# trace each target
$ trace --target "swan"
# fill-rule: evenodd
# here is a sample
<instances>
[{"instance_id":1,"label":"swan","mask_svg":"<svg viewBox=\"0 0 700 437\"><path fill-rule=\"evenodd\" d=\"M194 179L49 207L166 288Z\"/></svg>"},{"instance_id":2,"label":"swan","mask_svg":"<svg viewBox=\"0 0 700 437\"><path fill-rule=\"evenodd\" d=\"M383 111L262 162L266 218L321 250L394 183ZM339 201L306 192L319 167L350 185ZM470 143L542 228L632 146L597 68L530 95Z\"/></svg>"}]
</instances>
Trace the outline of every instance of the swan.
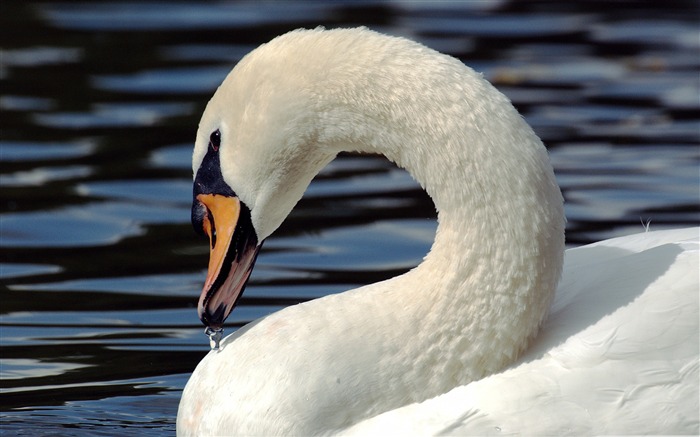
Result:
<instances>
[{"instance_id":1,"label":"swan","mask_svg":"<svg viewBox=\"0 0 700 437\"><path fill-rule=\"evenodd\" d=\"M197 366L183 392L177 415L177 435L346 435L698 433L698 229L649 232L564 252L564 203L544 146L504 95L462 62L404 38L386 36L364 28L327 30L320 28L289 32L252 51L235 66L209 102L200 121L193 154L193 226L210 239L210 263L198 307L198 315L207 328L218 332L244 289L263 241L275 231L303 194L313 177L341 151L380 153L410 173L430 195L438 212L438 226L431 250L416 268L392 279L290 307L253 322L224 338Z\"/></svg>"}]
</instances>

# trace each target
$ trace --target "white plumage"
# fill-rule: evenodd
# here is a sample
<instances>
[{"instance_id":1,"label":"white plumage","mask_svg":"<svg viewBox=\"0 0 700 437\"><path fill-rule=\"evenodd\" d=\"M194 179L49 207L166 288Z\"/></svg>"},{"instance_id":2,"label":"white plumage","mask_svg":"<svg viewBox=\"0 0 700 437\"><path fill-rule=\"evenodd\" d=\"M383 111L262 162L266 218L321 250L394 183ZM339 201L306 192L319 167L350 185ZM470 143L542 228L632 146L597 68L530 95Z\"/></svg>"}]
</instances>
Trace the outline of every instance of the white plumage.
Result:
<instances>
[{"instance_id":1,"label":"white plumage","mask_svg":"<svg viewBox=\"0 0 700 437\"><path fill-rule=\"evenodd\" d=\"M381 153L414 175L435 202L439 225L431 251L417 268L393 279L285 309L238 330L202 360L185 388L178 413L178 435L448 434L698 433L698 230L666 231L607 241L568 251L561 281L564 219L561 196L543 145L506 98L475 72L454 59L404 39L384 36L365 29L317 30L288 33L253 51L236 66L210 101L200 123L193 159L195 174L209 152L211 132L220 131L221 178L250 210L252 225L260 242L269 236L287 216L317 172L342 150Z\"/></svg>"},{"instance_id":2,"label":"white plumage","mask_svg":"<svg viewBox=\"0 0 700 437\"><path fill-rule=\"evenodd\" d=\"M699 229L694 228L668 231L658 231L617 238L566 251L563 275L550 314L539 335L524 356L506 370L427 401L397 409L362 422L344 433L352 435L543 435L697 434L699 412L698 311Z\"/></svg>"}]
</instances>

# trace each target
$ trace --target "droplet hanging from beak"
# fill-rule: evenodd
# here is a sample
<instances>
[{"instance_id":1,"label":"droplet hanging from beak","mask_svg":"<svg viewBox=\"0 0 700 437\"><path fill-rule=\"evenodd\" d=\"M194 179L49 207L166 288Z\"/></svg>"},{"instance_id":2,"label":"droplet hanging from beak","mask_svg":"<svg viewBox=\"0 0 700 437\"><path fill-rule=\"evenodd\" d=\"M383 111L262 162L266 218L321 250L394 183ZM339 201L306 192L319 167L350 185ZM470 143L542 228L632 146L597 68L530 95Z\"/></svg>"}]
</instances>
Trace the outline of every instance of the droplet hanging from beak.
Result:
<instances>
[{"instance_id":1,"label":"droplet hanging from beak","mask_svg":"<svg viewBox=\"0 0 700 437\"><path fill-rule=\"evenodd\" d=\"M216 351L220 350L220 342L223 336L223 328L215 328L207 327L204 332L209 337L211 350Z\"/></svg>"}]
</instances>

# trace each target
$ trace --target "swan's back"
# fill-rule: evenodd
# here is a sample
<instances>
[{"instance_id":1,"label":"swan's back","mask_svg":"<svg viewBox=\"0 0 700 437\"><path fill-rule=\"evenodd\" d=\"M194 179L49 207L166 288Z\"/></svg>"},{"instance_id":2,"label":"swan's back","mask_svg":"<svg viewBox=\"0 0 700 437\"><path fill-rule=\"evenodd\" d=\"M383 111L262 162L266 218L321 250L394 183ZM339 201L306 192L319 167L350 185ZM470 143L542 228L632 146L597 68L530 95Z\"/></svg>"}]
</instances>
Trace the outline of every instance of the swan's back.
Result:
<instances>
[{"instance_id":1,"label":"swan's back","mask_svg":"<svg viewBox=\"0 0 700 437\"><path fill-rule=\"evenodd\" d=\"M696 435L700 432L699 376L700 332L699 322L700 228L651 232L613 239L566 251L563 276L550 315L536 341L519 363L505 371L455 389L445 395L383 414L353 427L346 434L393 433L411 435L515 435L683 434Z\"/></svg>"}]
</instances>

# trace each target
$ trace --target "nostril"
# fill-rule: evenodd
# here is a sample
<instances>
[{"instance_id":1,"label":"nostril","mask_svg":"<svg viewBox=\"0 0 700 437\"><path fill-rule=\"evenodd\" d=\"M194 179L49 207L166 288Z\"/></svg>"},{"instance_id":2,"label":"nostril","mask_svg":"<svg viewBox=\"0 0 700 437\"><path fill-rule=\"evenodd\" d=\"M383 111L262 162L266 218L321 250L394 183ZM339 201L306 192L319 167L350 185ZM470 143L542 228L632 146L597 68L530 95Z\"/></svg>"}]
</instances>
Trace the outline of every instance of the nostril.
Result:
<instances>
[{"instance_id":1,"label":"nostril","mask_svg":"<svg viewBox=\"0 0 700 437\"><path fill-rule=\"evenodd\" d=\"M215 248L217 235L216 229L216 225L214 220L214 216L208 208L206 208L206 220L208 220L210 228L208 232L210 237L211 243L211 249Z\"/></svg>"}]
</instances>

